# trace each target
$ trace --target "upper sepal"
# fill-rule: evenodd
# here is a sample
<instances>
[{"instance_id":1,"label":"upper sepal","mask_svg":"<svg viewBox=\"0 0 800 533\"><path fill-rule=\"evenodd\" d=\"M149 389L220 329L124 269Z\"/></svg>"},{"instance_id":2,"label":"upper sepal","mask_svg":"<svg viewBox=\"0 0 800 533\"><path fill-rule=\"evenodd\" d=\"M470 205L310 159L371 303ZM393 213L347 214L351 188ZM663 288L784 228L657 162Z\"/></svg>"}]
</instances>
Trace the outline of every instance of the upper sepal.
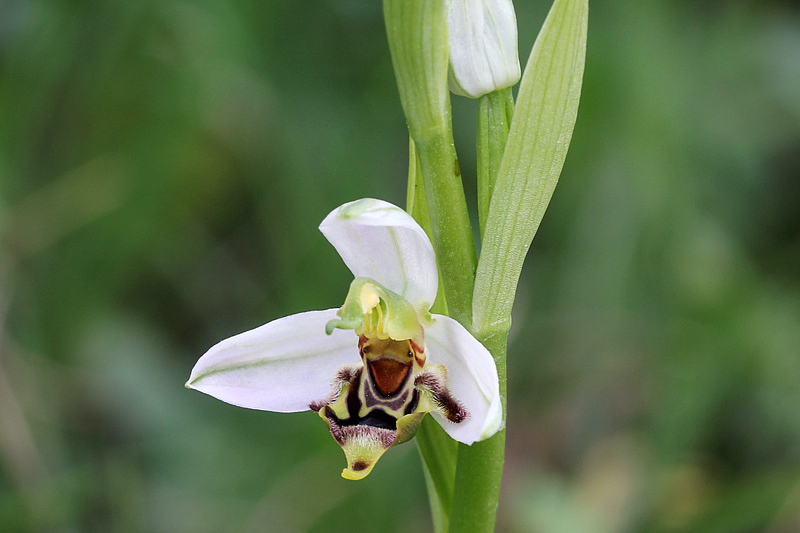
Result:
<instances>
[{"instance_id":1,"label":"upper sepal","mask_svg":"<svg viewBox=\"0 0 800 533\"><path fill-rule=\"evenodd\" d=\"M426 233L410 215L401 209L387 202L374 199L360 199L343 205L331 212L318 227L335 248L355 278L371 278L388 289L404 297L417 308L429 309L435 299L438 288L438 275L433 247Z\"/></svg>"}]
</instances>

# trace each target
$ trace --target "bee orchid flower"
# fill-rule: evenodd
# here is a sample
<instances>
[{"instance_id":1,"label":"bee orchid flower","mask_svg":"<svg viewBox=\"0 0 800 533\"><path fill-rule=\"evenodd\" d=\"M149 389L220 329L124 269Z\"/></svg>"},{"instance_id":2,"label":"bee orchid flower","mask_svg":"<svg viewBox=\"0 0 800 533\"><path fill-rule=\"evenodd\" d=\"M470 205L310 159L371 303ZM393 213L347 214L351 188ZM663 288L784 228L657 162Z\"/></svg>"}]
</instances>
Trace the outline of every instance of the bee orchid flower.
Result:
<instances>
[{"instance_id":1,"label":"bee orchid flower","mask_svg":"<svg viewBox=\"0 0 800 533\"><path fill-rule=\"evenodd\" d=\"M344 452L348 463L341 476L350 479L364 478L387 449L413 438L423 417L429 412L452 438L467 445L488 438L501 428L503 419L496 366L490 353L461 324L447 316L429 313L439 286L434 250L424 230L404 210L381 200L364 199L344 204L328 215L319 227L355 276L342 308L305 312L278 319L220 342L201 357L193 369L187 386L240 407L278 412L317 411Z\"/></svg>"}]
</instances>

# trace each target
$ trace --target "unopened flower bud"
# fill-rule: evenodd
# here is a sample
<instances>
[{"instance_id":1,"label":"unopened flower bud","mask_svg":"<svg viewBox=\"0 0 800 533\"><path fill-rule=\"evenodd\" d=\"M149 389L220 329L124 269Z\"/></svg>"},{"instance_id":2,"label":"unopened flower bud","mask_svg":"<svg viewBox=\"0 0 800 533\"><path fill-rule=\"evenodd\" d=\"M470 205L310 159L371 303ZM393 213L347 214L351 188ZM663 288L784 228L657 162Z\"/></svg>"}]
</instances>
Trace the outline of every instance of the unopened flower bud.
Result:
<instances>
[{"instance_id":1,"label":"unopened flower bud","mask_svg":"<svg viewBox=\"0 0 800 533\"><path fill-rule=\"evenodd\" d=\"M518 54L516 18L511 0L448 0L449 45L450 57L449 82L450 90L456 94L473 98L478 98L491 92L512 86L520 80L520 68Z\"/></svg>"}]
</instances>

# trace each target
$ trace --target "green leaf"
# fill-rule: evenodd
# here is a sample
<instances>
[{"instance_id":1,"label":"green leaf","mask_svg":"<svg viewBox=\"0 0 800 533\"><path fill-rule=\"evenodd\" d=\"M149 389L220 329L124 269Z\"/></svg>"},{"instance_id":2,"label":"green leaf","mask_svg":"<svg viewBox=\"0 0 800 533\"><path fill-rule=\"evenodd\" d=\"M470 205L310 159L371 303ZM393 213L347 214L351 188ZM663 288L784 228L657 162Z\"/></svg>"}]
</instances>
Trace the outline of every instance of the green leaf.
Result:
<instances>
[{"instance_id":1,"label":"green leaf","mask_svg":"<svg viewBox=\"0 0 800 533\"><path fill-rule=\"evenodd\" d=\"M492 330L509 330L515 292L523 262L555 188L566 156L577 114L584 67L588 13L588 0L556 0L553 5L533 48L522 80L505 150L491 199L476 277L473 305L474 331L487 333Z\"/></svg>"},{"instance_id":2,"label":"green leaf","mask_svg":"<svg viewBox=\"0 0 800 533\"><path fill-rule=\"evenodd\" d=\"M448 530L450 511L454 486L456 465L458 450L457 443L446 434L442 427L430 417L426 417L420 426L416 440L425 476L427 490L435 532L444 533ZM425 191L414 141L409 139L409 167L407 197L407 211L414 217L430 237L431 233L431 224ZM439 292L430 312L447 315L448 311L440 272Z\"/></svg>"},{"instance_id":3,"label":"green leaf","mask_svg":"<svg viewBox=\"0 0 800 533\"><path fill-rule=\"evenodd\" d=\"M505 150L491 196L477 272L473 304L473 333L490 350L498 365L501 393L505 399L505 370L507 335L511 322L511 311L523 261L551 197L561 171L576 118L584 66L589 0L556 0L535 43L522 80ZM504 461L504 431L491 438L468 447L459 445L450 532L492 532L494 528Z\"/></svg>"}]
</instances>

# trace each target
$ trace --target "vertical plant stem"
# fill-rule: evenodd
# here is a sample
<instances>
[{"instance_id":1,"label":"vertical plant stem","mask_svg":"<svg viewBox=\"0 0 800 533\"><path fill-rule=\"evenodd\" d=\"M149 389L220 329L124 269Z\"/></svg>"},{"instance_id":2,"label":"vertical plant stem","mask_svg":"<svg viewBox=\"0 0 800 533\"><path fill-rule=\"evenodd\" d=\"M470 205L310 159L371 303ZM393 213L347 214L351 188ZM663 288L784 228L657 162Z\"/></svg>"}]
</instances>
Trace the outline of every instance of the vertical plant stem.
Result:
<instances>
[{"instance_id":1,"label":"vertical plant stem","mask_svg":"<svg viewBox=\"0 0 800 533\"><path fill-rule=\"evenodd\" d=\"M471 325L474 276L477 263L475 247L453 139L450 102L447 80L449 55L446 4L445 0L384 0L383 4L388 40L400 98L408 125L410 135L416 146L430 214L432 238L450 315L467 327Z\"/></svg>"},{"instance_id":2,"label":"vertical plant stem","mask_svg":"<svg viewBox=\"0 0 800 533\"><path fill-rule=\"evenodd\" d=\"M474 286L474 275L477 262L476 252L461 179L459 166L451 134L450 130L419 141L415 140L429 209L435 251L450 315L467 327L471 326L472 312L472 294Z\"/></svg>"},{"instance_id":3,"label":"vertical plant stem","mask_svg":"<svg viewBox=\"0 0 800 533\"><path fill-rule=\"evenodd\" d=\"M435 533L444 533L448 531L457 459L457 443L446 434L442 428L429 417L426 417L418 431L416 441L422 462ZM424 183L421 177L420 165L413 139L409 139L409 165L407 199L407 210L431 238L431 224ZM431 311L435 313L447 314L447 305L442 288L441 275L439 272L440 288Z\"/></svg>"},{"instance_id":4,"label":"vertical plant stem","mask_svg":"<svg viewBox=\"0 0 800 533\"><path fill-rule=\"evenodd\" d=\"M438 423L430 417L426 417L421 425L415 438L422 461L435 532L444 533L448 531L451 511L458 452L457 443L447 435Z\"/></svg>"},{"instance_id":5,"label":"vertical plant stem","mask_svg":"<svg viewBox=\"0 0 800 533\"><path fill-rule=\"evenodd\" d=\"M514 109L512 89L511 87L483 95L479 100L478 108L477 161L478 195L478 204L480 231L483 236L491 198L506 143Z\"/></svg>"},{"instance_id":6,"label":"vertical plant stem","mask_svg":"<svg viewBox=\"0 0 800 533\"><path fill-rule=\"evenodd\" d=\"M453 139L449 95L446 81L448 57L446 6L445 0L384 0L387 34L401 100L419 165L412 163L415 183L409 186L412 213L427 205L435 252L450 315L471 330L493 356L497 365L504 413L506 390L506 346L519 270L558 177L574 123L583 68L588 0L556 0L532 53L520 88L520 101L513 124L509 125L513 103L510 90L489 97L481 103L480 180L479 188L480 222L483 241L481 260L476 273L476 253ZM449 527L452 532L493 532L504 464L505 432L501 431L490 439L469 446L459 445L455 463L446 446L428 432L423 433L421 448L428 484L436 494L431 496L437 530L448 526L445 518L450 501ZM453 495L448 490L453 464L455 468Z\"/></svg>"},{"instance_id":7,"label":"vertical plant stem","mask_svg":"<svg viewBox=\"0 0 800 533\"><path fill-rule=\"evenodd\" d=\"M409 137L409 164L408 176L406 210L420 225L431 240L432 234L429 210L426 197L424 180L422 180L419 160L417 154L416 145L411 137ZM441 286L439 292L441 294Z\"/></svg>"},{"instance_id":8,"label":"vertical plant stem","mask_svg":"<svg viewBox=\"0 0 800 533\"><path fill-rule=\"evenodd\" d=\"M450 533L489 533L494 531L504 463L506 433L504 428L489 439L470 445L459 444L450 526ZM476 336L492 354L497 365L504 417L506 412L507 379L506 374L506 351L508 334L507 329Z\"/></svg>"},{"instance_id":9,"label":"vertical plant stem","mask_svg":"<svg viewBox=\"0 0 800 533\"><path fill-rule=\"evenodd\" d=\"M451 520L451 532L472 532L493 531L495 523L504 463L505 443L505 430L503 429L491 438L470 446L459 444ZM487 94L479 99L478 136L478 203L481 234L484 230L494 185L503 155L513 113L514 105L511 87ZM476 336L492 354L497 365L504 417L506 412L507 381L506 376L506 356L508 329L495 332L485 332Z\"/></svg>"}]
</instances>

